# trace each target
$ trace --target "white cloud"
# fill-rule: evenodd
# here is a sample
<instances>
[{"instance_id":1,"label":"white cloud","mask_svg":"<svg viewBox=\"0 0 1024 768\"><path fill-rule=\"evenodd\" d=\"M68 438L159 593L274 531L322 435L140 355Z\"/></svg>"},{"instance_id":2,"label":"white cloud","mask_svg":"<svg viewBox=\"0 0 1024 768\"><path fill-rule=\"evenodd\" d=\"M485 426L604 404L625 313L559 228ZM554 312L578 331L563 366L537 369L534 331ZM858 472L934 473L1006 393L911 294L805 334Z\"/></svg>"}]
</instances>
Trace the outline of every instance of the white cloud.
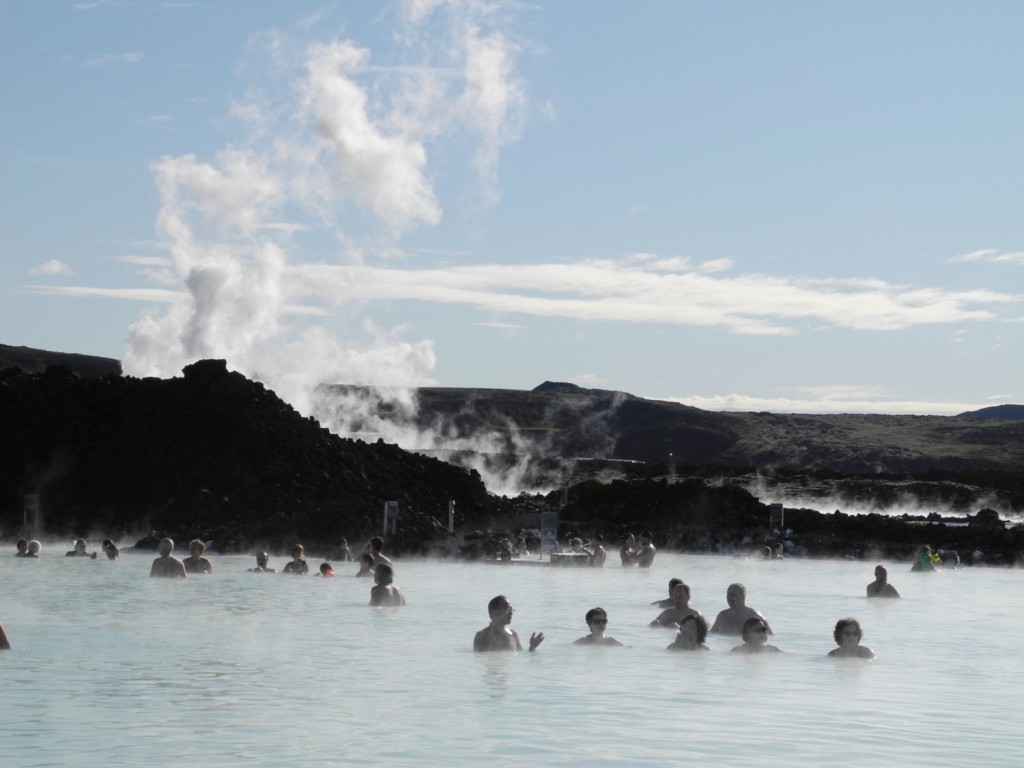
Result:
<instances>
[{"instance_id":1,"label":"white cloud","mask_svg":"<svg viewBox=\"0 0 1024 768\"><path fill-rule=\"evenodd\" d=\"M140 52L128 52L116 54L100 54L84 62L85 66L104 66L116 64L136 64L141 62L145 56Z\"/></svg>"},{"instance_id":2,"label":"white cloud","mask_svg":"<svg viewBox=\"0 0 1024 768\"><path fill-rule=\"evenodd\" d=\"M290 268L286 276L297 294L338 303L353 300L412 300L471 306L487 311L579 320L717 327L739 334L786 335L824 327L868 331L894 331L924 325L1001 320L1000 307L1019 308L1024 296L986 291L965 291L894 285L871 280L869 288L799 277L744 274L727 277L709 275L697 270L664 272L658 259L638 260L635 255L619 260L594 260L555 264L481 264L439 269L407 269L354 266L309 265Z\"/></svg>"},{"instance_id":3,"label":"white cloud","mask_svg":"<svg viewBox=\"0 0 1024 768\"><path fill-rule=\"evenodd\" d=\"M44 276L67 276L74 273L73 269L66 263L60 260L54 259L45 262L31 269L29 274Z\"/></svg>"},{"instance_id":4,"label":"white cloud","mask_svg":"<svg viewBox=\"0 0 1024 768\"><path fill-rule=\"evenodd\" d=\"M948 416L985 407L987 404L925 401L912 401L871 397L857 398L852 390L849 397L844 397L840 391L832 396L823 393L822 397L767 397L736 394L712 396L694 396L659 398L664 400L711 411L759 412L819 414L860 413L867 414L935 415Z\"/></svg>"},{"instance_id":5,"label":"white cloud","mask_svg":"<svg viewBox=\"0 0 1024 768\"><path fill-rule=\"evenodd\" d=\"M477 327L483 327L504 330L521 330L525 327L519 324L496 322L478 322L471 324Z\"/></svg>"},{"instance_id":6,"label":"white cloud","mask_svg":"<svg viewBox=\"0 0 1024 768\"><path fill-rule=\"evenodd\" d=\"M1024 266L1024 252L1001 252L997 249L981 249L970 253L950 258L948 261L953 263L978 262L997 264L1006 264Z\"/></svg>"}]
</instances>

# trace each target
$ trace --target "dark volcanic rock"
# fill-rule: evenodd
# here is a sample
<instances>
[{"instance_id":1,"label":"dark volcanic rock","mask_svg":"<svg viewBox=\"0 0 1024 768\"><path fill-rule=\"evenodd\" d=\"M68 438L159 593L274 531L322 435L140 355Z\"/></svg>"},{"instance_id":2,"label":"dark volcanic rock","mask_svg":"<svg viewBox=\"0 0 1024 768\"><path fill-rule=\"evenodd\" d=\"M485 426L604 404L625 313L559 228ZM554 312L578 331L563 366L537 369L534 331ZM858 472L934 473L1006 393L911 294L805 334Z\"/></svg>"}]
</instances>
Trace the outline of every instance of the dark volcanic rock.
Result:
<instances>
[{"instance_id":1,"label":"dark volcanic rock","mask_svg":"<svg viewBox=\"0 0 1024 768\"><path fill-rule=\"evenodd\" d=\"M121 363L115 359L71 353L54 352L23 347L17 347L0 344L0 370L8 368L17 368L29 373L41 373L51 365L63 365L79 376L104 376L121 374Z\"/></svg>"},{"instance_id":2,"label":"dark volcanic rock","mask_svg":"<svg viewBox=\"0 0 1024 768\"><path fill-rule=\"evenodd\" d=\"M224 361L206 360L186 367L184 377L168 380L109 377L84 379L59 366L34 375L11 369L0 372L0 421L4 426L0 458L0 525L9 532L21 524L22 494L40 494L45 530L52 533L160 529L182 537L200 535L222 541L278 542L284 537L326 541L371 535L380 531L384 501L398 500L402 515L421 532L434 529L429 519L446 520L448 498L455 499L463 520L488 512L492 502L478 476L440 461L412 454L381 441L372 445L335 436L311 419L304 418L262 385L227 371Z\"/></svg>"}]
</instances>

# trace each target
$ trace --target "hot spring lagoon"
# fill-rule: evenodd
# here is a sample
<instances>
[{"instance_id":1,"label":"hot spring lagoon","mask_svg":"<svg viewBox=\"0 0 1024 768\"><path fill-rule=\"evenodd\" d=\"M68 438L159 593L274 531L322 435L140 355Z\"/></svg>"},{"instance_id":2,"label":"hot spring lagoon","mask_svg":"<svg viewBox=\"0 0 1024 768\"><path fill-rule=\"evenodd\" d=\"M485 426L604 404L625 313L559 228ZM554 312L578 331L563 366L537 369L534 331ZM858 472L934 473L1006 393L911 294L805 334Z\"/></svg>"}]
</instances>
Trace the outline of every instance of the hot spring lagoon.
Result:
<instances>
[{"instance_id":1,"label":"hot spring lagoon","mask_svg":"<svg viewBox=\"0 0 1024 768\"><path fill-rule=\"evenodd\" d=\"M42 560L0 557L0 616L14 649L0 655L0 764L7 768L54 766L275 765L315 762L320 765L676 765L701 762L722 765L1018 766L1024 764L1022 655L1024 571L977 567L931 574L909 573L909 564L883 561L903 600L867 600L863 593L876 563L816 560L769 562L660 552L652 570L567 568L396 561L396 580L410 604L397 610L368 608L370 580L352 578L358 566L338 564L337 579L248 573L253 556L212 556L214 575L177 580L148 579L152 555L125 552L119 561L62 558L64 545L45 545ZM692 586L693 604L713 621L731 581L746 583L750 605L765 613L785 654L749 657L726 653L739 640L710 635L711 654L665 652L674 632L647 627L673 575ZM547 638L535 654L474 654L472 636L487 623L486 601L501 592L516 609L513 626L525 641L534 630ZM859 618L876 661L829 660L834 622L845 615ZM628 648L578 647L571 642L588 632L582 616L594 605L608 610L609 632Z\"/></svg>"}]
</instances>

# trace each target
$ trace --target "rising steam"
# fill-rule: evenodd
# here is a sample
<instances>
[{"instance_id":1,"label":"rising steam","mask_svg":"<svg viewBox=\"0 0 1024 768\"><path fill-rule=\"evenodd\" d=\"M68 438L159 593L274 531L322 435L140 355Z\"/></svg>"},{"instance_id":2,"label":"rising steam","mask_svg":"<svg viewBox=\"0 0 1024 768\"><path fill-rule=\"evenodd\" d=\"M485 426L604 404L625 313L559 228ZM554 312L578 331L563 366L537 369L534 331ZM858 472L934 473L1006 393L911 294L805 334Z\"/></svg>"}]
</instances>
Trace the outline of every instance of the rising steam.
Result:
<instances>
[{"instance_id":1,"label":"rising steam","mask_svg":"<svg viewBox=\"0 0 1024 768\"><path fill-rule=\"evenodd\" d=\"M467 2L412 2L401 5L391 47L379 57L353 40L328 37L298 42L289 33L271 32L252 41L258 71L268 72L230 112L245 126L237 141L206 160L190 155L163 158L152 165L161 201L156 230L169 256L164 273L182 286L181 298L162 311L147 313L132 325L123 367L128 375L170 377L198 358L224 358L231 368L267 384L295 407L343 435L354 428L409 447L438 446L443 437L422 434L408 426L417 407L410 388L430 384L436 358L432 340L405 341L402 328L382 329L365 320L336 282L315 279L321 270L362 264L374 254L398 250L404 232L438 224L444 212L430 175L434 147L461 148L464 164L476 170L477 198L496 201L500 147L518 138L527 102L516 71L517 48L499 27L499 4ZM369 386L370 396L335 400L316 389L325 382ZM335 252L308 259L303 247L315 235L337 244ZM378 416L382 402L391 410L388 420Z\"/></svg>"}]
</instances>

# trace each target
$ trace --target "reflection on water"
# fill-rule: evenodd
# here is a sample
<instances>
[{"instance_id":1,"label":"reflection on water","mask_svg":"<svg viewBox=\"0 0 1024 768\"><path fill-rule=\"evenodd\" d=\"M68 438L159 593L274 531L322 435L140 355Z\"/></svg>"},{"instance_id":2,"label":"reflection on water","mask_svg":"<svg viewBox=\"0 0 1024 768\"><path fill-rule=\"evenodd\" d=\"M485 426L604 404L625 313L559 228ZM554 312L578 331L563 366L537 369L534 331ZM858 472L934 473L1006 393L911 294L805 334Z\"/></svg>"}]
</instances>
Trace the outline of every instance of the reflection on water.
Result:
<instances>
[{"instance_id":1,"label":"reflection on water","mask_svg":"<svg viewBox=\"0 0 1024 768\"><path fill-rule=\"evenodd\" d=\"M252 556L213 557L215 574L179 582L147 579L151 556L125 553L120 561L0 558L1 615L15 650L0 656L0 766L8 767L102 765L147 766L192 761L204 766L279 765L314 760L323 765L514 765L677 765L697 761L728 765L1024 765L1024 742L1018 734L1024 668L1018 650L1024 622L1018 612L1024 572L976 568L933 575L908 573L905 565L886 563L904 601L866 600L863 595L875 564L790 560L774 563L660 553L652 570L574 569L398 562L396 579L410 603L401 609L369 609L369 584L341 569L337 579L248 574ZM672 575L690 583L694 603L710 620L725 604L725 588L736 580L747 584L749 603L766 614L786 655L740 657L726 653L738 640L710 636L711 654L668 653L672 632L647 627ZM487 623L486 603L498 592L510 596L520 637L542 630L547 638L535 654L473 654L472 635ZM878 659L872 663L827 659L837 618L857 616ZM609 614L608 632L630 648L578 647L571 642L585 633L584 612L600 604Z\"/></svg>"}]
</instances>

